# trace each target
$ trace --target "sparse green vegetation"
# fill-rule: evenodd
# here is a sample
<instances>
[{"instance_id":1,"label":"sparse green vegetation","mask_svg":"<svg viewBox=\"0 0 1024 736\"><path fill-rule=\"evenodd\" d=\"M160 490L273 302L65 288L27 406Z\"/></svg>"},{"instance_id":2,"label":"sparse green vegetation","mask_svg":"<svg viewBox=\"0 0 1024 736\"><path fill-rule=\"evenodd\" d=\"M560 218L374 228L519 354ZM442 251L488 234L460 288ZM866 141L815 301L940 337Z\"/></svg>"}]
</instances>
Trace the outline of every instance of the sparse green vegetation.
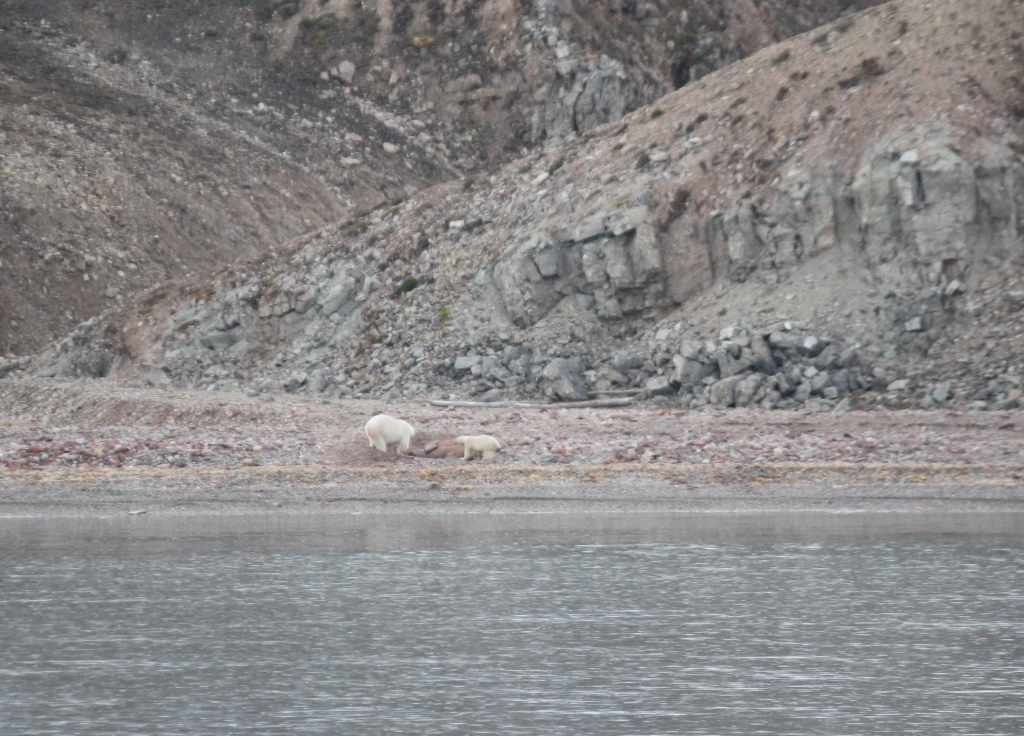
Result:
<instances>
[{"instance_id":1,"label":"sparse green vegetation","mask_svg":"<svg viewBox=\"0 0 1024 736\"><path fill-rule=\"evenodd\" d=\"M660 108L655 108L652 112L650 116L652 120L660 117L664 115L664 111Z\"/></svg>"},{"instance_id":2,"label":"sparse green vegetation","mask_svg":"<svg viewBox=\"0 0 1024 736\"><path fill-rule=\"evenodd\" d=\"M403 279L394 289L394 295L397 297L414 289L418 286L418 278L410 276Z\"/></svg>"},{"instance_id":3,"label":"sparse green vegetation","mask_svg":"<svg viewBox=\"0 0 1024 736\"><path fill-rule=\"evenodd\" d=\"M452 317L451 312L448 306L442 306L438 312L438 316L440 320L441 324L449 323Z\"/></svg>"},{"instance_id":4,"label":"sparse green vegetation","mask_svg":"<svg viewBox=\"0 0 1024 736\"><path fill-rule=\"evenodd\" d=\"M702 123L708 119L708 115L702 112L695 117L693 121L686 125L684 132L687 134L694 132Z\"/></svg>"},{"instance_id":5,"label":"sparse green vegetation","mask_svg":"<svg viewBox=\"0 0 1024 736\"><path fill-rule=\"evenodd\" d=\"M300 25L304 40L307 45L314 48L320 48L326 46L339 45L346 33L346 27L343 21L332 13L316 17L303 19Z\"/></svg>"},{"instance_id":6,"label":"sparse green vegetation","mask_svg":"<svg viewBox=\"0 0 1024 736\"><path fill-rule=\"evenodd\" d=\"M650 163L650 157L646 151L640 154L637 158L636 163L637 170L646 166Z\"/></svg>"},{"instance_id":7,"label":"sparse green vegetation","mask_svg":"<svg viewBox=\"0 0 1024 736\"><path fill-rule=\"evenodd\" d=\"M671 205L671 210L673 217L678 217L686 208L688 204L690 196L689 189L677 188L673 197Z\"/></svg>"},{"instance_id":8,"label":"sparse green vegetation","mask_svg":"<svg viewBox=\"0 0 1024 736\"><path fill-rule=\"evenodd\" d=\"M623 148L625 144L622 142L620 142L613 146L612 150L617 152Z\"/></svg>"},{"instance_id":9,"label":"sparse green vegetation","mask_svg":"<svg viewBox=\"0 0 1024 736\"><path fill-rule=\"evenodd\" d=\"M354 237L366 232L369 228L369 224L365 220L359 219L350 219L345 225L345 234L350 237Z\"/></svg>"},{"instance_id":10,"label":"sparse green vegetation","mask_svg":"<svg viewBox=\"0 0 1024 736\"><path fill-rule=\"evenodd\" d=\"M299 3L294 0L271 0L260 5L255 12L257 19L266 22L271 20L276 13L283 19L288 19L295 15L299 12Z\"/></svg>"},{"instance_id":11,"label":"sparse green vegetation","mask_svg":"<svg viewBox=\"0 0 1024 736\"><path fill-rule=\"evenodd\" d=\"M353 36L360 40L367 42L372 41L379 28L380 22L380 17L375 11L365 7L362 2L357 2L353 9L354 17L351 31Z\"/></svg>"},{"instance_id":12,"label":"sparse green vegetation","mask_svg":"<svg viewBox=\"0 0 1024 736\"><path fill-rule=\"evenodd\" d=\"M565 162L564 159L560 158L555 162L552 165L548 170L549 174L553 174L557 171L562 168Z\"/></svg>"},{"instance_id":13,"label":"sparse green vegetation","mask_svg":"<svg viewBox=\"0 0 1024 736\"><path fill-rule=\"evenodd\" d=\"M160 288L147 295L142 303L146 307L152 307L157 303L165 299L169 296L169 292L166 289Z\"/></svg>"}]
</instances>

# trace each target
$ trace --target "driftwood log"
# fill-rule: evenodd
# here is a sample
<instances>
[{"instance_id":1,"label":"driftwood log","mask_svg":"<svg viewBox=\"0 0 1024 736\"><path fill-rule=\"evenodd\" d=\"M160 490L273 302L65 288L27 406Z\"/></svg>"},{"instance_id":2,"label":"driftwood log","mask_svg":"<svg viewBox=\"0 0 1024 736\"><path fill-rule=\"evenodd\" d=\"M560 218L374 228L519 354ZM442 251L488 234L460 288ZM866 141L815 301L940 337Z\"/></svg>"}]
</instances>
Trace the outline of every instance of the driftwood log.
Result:
<instances>
[{"instance_id":1,"label":"driftwood log","mask_svg":"<svg viewBox=\"0 0 1024 736\"><path fill-rule=\"evenodd\" d=\"M567 408L604 408L619 407L629 405L634 400L630 397L615 398L570 402L547 403L533 402L499 401L491 402L444 400L429 400L430 405L440 407L475 408L552 408L556 409Z\"/></svg>"}]
</instances>

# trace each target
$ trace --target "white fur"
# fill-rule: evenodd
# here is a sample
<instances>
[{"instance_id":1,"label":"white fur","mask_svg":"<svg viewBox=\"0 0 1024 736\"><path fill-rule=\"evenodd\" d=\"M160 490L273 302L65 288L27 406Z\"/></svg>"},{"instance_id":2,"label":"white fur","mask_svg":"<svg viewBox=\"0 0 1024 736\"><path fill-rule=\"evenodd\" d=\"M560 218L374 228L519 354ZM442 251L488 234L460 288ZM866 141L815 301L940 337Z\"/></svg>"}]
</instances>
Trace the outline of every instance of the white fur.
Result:
<instances>
[{"instance_id":1,"label":"white fur","mask_svg":"<svg viewBox=\"0 0 1024 736\"><path fill-rule=\"evenodd\" d=\"M495 438L485 435L477 436L463 436L456 438L456 442L464 446L464 459L468 460L478 456L485 460L489 460L493 457L495 452L501 449L501 445Z\"/></svg>"},{"instance_id":2,"label":"white fur","mask_svg":"<svg viewBox=\"0 0 1024 736\"><path fill-rule=\"evenodd\" d=\"M396 453L403 454L408 451L411 439L414 435L414 428L407 422L383 414L372 417L365 426L365 432L371 446L381 452L387 452L389 447L397 446Z\"/></svg>"}]
</instances>

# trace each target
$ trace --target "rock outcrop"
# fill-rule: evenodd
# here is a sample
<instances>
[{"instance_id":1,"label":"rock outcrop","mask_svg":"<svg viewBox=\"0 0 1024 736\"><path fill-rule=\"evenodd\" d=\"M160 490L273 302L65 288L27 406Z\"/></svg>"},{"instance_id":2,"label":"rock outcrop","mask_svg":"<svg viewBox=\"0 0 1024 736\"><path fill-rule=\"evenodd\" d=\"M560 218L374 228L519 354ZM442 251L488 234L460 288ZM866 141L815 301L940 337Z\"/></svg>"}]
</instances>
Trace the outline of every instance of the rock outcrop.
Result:
<instances>
[{"instance_id":1,"label":"rock outcrop","mask_svg":"<svg viewBox=\"0 0 1024 736\"><path fill-rule=\"evenodd\" d=\"M698 406L814 406L832 408L880 402L900 406L956 402L1008 407L1020 400L1020 269L1024 262L1024 151L1015 114L1022 101L1015 79L966 49L937 58L930 54L935 36L950 33L923 4L907 0L863 13L773 48L686 87L648 107L490 174L436 187L399 204L332 225L266 257L233 265L211 283L157 299L146 325L113 323L126 340L124 370L158 371L177 385L303 391L382 397L473 395L485 398L529 396L568 400L626 389ZM958 18L1022 68L1011 30L1024 22L1013 2L987 8L956 3ZM53 372L63 356L39 359L37 369ZM952 77L976 81L949 89L942 80ZM60 356L83 348L66 342Z\"/></svg>"}]
</instances>

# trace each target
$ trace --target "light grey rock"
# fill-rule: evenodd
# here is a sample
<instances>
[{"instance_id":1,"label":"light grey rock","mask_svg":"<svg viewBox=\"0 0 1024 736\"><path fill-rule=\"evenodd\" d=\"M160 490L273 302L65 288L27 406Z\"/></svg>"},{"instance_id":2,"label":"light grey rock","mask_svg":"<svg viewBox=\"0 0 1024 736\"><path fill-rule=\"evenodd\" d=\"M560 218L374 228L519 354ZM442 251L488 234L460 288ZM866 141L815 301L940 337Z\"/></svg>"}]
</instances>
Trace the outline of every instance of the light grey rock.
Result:
<instances>
[{"instance_id":1,"label":"light grey rock","mask_svg":"<svg viewBox=\"0 0 1024 736\"><path fill-rule=\"evenodd\" d=\"M330 383L329 378L321 372L317 372L309 382L309 386L312 391L316 393L322 393L329 387Z\"/></svg>"},{"instance_id":2,"label":"light grey rock","mask_svg":"<svg viewBox=\"0 0 1024 736\"><path fill-rule=\"evenodd\" d=\"M978 162L973 165L955 150L949 133L934 127L877 142L865 153L851 188L868 258L873 265L883 264L901 256L933 263L944 260L969 258L971 253L985 253L1002 247L1014 237L1018 227L1009 213L1013 211L1021 174L1020 167L999 143L987 141L977 149ZM897 158L893 151L902 152Z\"/></svg>"},{"instance_id":3,"label":"light grey rock","mask_svg":"<svg viewBox=\"0 0 1024 736\"><path fill-rule=\"evenodd\" d=\"M331 70L331 76L339 78L347 85L351 85L354 79L356 69L353 63L348 60L344 60Z\"/></svg>"},{"instance_id":4,"label":"light grey rock","mask_svg":"<svg viewBox=\"0 0 1024 736\"><path fill-rule=\"evenodd\" d=\"M926 330L926 325L922 317L916 316L908 320L904 324L904 330L907 332L922 332Z\"/></svg>"},{"instance_id":5,"label":"light grey rock","mask_svg":"<svg viewBox=\"0 0 1024 736\"><path fill-rule=\"evenodd\" d=\"M815 368L822 371L826 371L835 367L838 363L841 352L840 347L835 344L828 344L814 359L813 364Z\"/></svg>"},{"instance_id":6,"label":"light grey rock","mask_svg":"<svg viewBox=\"0 0 1024 736\"><path fill-rule=\"evenodd\" d=\"M801 344L801 339L797 334L789 332L777 331L771 333L769 337L769 344L772 348L779 349L789 349L796 350Z\"/></svg>"},{"instance_id":7,"label":"light grey rock","mask_svg":"<svg viewBox=\"0 0 1024 736\"><path fill-rule=\"evenodd\" d=\"M545 278L554 277L558 275L559 267L559 259L557 249L550 245L543 248L532 255L533 260L541 276Z\"/></svg>"},{"instance_id":8,"label":"light grey rock","mask_svg":"<svg viewBox=\"0 0 1024 736\"><path fill-rule=\"evenodd\" d=\"M825 348L825 344L819 337L812 335L808 335L799 342L798 350L803 354L813 358L819 354Z\"/></svg>"},{"instance_id":9,"label":"light grey rock","mask_svg":"<svg viewBox=\"0 0 1024 736\"><path fill-rule=\"evenodd\" d=\"M321 306L323 315L327 317L336 312L355 294L356 288L356 280L350 276L346 276L339 282L332 286L317 299Z\"/></svg>"},{"instance_id":10,"label":"light grey rock","mask_svg":"<svg viewBox=\"0 0 1024 736\"><path fill-rule=\"evenodd\" d=\"M557 69L561 82L560 88L544 96L542 103L533 118L532 124L534 141L543 141L546 148L559 145L569 138L586 132L600 125L619 119L634 107L637 94L635 84L620 62L605 58L592 70L564 58Z\"/></svg>"},{"instance_id":11,"label":"light grey rock","mask_svg":"<svg viewBox=\"0 0 1024 736\"><path fill-rule=\"evenodd\" d=\"M577 242L583 242L604 234L605 230L605 213L599 213L589 217L578 224L573 232L573 240Z\"/></svg>"},{"instance_id":12,"label":"light grey rock","mask_svg":"<svg viewBox=\"0 0 1024 736\"><path fill-rule=\"evenodd\" d=\"M489 403L499 402L504 400L504 393L499 389L493 388L486 391L480 398L481 401Z\"/></svg>"},{"instance_id":13,"label":"light grey rock","mask_svg":"<svg viewBox=\"0 0 1024 736\"><path fill-rule=\"evenodd\" d=\"M297 297L295 303L295 311L300 314L304 314L306 312L315 304L316 304L318 293L316 289L308 289Z\"/></svg>"},{"instance_id":14,"label":"light grey rock","mask_svg":"<svg viewBox=\"0 0 1024 736\"><path fill-rule=\"evenodd\" d=\"M213 330L204 334L199 337L199 342L205 347L211 350L218 351L230 347L240 341L244 336L242 329L238 327L226 331Z\"/></svg>"},{"instance_id":15,"label":"light grey rock","mask_svg":"<svg viewBox=\"0 0 1024 736\"><path fill-rule=\"evenodd\" d=\"M737 385L743 379L739 376L733 376L723 379L712 385L710 391L710 397L711 403L725 407L733 406L735 402L735 389Z\"/></svg>"},{"instance_id":16,"label":"light grey rock","mask_svg":"<svg viewBox=\"0 0 1024 736\"><path fill-rule=\"evenodd\" d=\"M757 267L763 245L754 226L754 217L749 206L742 205L731 208L723 217L722 226L726 241L729 260L729 276L733 281L744 282Z\"/></svg>"},{"instance_id":17,"label":"light grey rock","mask_svg":"<svg viewBox=\"0 0 1024 736\"><path fill-rule=\"evenodd\" d=\"M676 355L673 359L673 366L672 381L678 385L689 387L699 384L704 379L714 374L716 367L712 364L686 358Z\"/></svg>"},{"instance_id":18,"label":"light grey rock","mask_svg":"<svg viewBox=\"0 0 1024 736\"><path fill-rule=\"evenodd\" d=\"M146 385L159 388L170 386L172 382L171 378L165 371L158 369L150 371L143 376L142 380Z\"/></svg>"},{"instance_id":19,"label":"light grey rock","mask_svg":"<svg viewBox=\"0 0 1024 736\"><path fill-rule=\"evenodd\" d=\"M891 381L891 379L886 371L879 367L875 367L869 380L871 390L879 392L884 392Z\"/></svg>"},{"instance_id":20,"label":"light grey rock","mask_svg":"<svg viewBox=\"0 0 1024 736\"><path fill-rule=\"evenodd\" d=\"M774 409L782 399L782 394L776 389L768 389L764 395L760 402L761 406L766 409Z\"/></svg>"},{"instance_id":21,"label":"light grey rock","mask_svg":"<svg viewBox=\"0 0 1024 736\"><path fill-rule=\"evenodd\" d=\"M663 273L663 258L662 253L654 225L648 222L643 222L637 226L636 231L629 246L635 280L638 285L642 285Z\"/></svg>"},{"instance_id":22,"label":"light grey rock","mask_svg":"<svg viewBox=\"0 0 1024 736\"><path fill-rule=\"evenodd\" d=\"M793 399L800 404L805 403L810 399L811 393L811 383L806 380L802 380L797 386L793 394Z\"/></svg>"},{"instance_id":23,"label":"light grey rock","mask_svg":"<svg viewBox=\"0 0 1024 736\"><path fill-rule=\"evenodd\" d=\"M905 390L909 385L909 381L906 379L899 379L891 382L887 385L886 390L892 392L897 392Z\"/></svg>"},{"instance_id":24,"label":"light grey rock","mask_svg":"<svg viewBox=\"0 0 1024 736\"><path fill-rule=\"evenodd\" d=\"M840 352L836 365L841 368L848 368L857 363L859 358L859 355L856 347L851 346L844 349Z\"/></svg>"},{"instance_id":25,"label":"light grey rock","mask_svg":"<svg viewBox=\"0 0 1024 736\"><path fill-rule=\"evenodd\" d=\"M839 395L844 395L850 392L851 388L850 373L849 369L841 369L831 374L832 386L835 387Z\"/></svg>"},{"instance_id":26,"label":"light grey rock","mask_svg":"<svg viewBox=\"0 0 1024 736\"><path fill-rule=\"evenodd\" d=\"M810 379L811 389L811 394L821 394L826 388L833 387L832 377L828 371L822 371L817 375Z\"/></svg>"},{"instance_id":27,"label":"light grey rock","mask_svg":"<svg viewBox=\"0 0 1024 736\"><path fill-rule=\"evenodd\" d=\"M734 394L734 405L737 407L745 407L750 405L753 401L755 395L761 387L763 382L764 378L761 374L755 373L745 377L735 385Z\"/></svg>"},{"instance_id":28,"label":"light grey rock","mask_svg":"<svg viewBox=\"0 0 1024 736\"><path fill-rule=\"evenodd\" d=\"M715 357L718 364L719 372L723 379L737 374L750 369L757 363L757 359L749 348L740 348L740 356L734 359L728 350L722 350L716 351Z\"/></svg>"},{"instance_id":29,"label":"light grey rock","mask_svg":"<svg viewBox=\"0 0 1024 736\"><path fill-rule=\"evenodd\" d=\"M306 384L308 380L308 376L305 372L299 371L294 371L282 384L282 389L289 393L293 393L297 391Z\"/></svg>"},{"instance_id":30,"label":"light grey rock","mask_svg":"<svg viewBox=\"0 0 1024 736\"><path fill-rule=\"evenodd\" d=\"M642 367L645 362L644 356L637 353L632 353L628 354L618 354L612 358L611 365L617 372L624 373L631 369L638 369Z\"/></svg>"},{"instance_id":31,"label":"light grey rock","mask_svg":"<svg viewBox=\"0 0 1024 736\"><path fill-rule=\"evenodd\" d=\"M81 378L99 378L107 376L115 362L116 356L112 351L104 349L92 349L85 347L59 357L56 363L54 374L58 376Z\"/></svg>"},{"instance_id":32,"label":"light grey rock","mask_svg":"<svg viewBox=\"0 0 1024 736\"><path fill-rule=\"evenodd\" d=\"M694 341L688 340L683 342L680 348L680 356L683 358L693 360L699 360L703 354L703 346L701 343Z\"/></svg>"},{"instance_id":33,"label":"light grey rock","mask_svg":"<svg viewBox=\"0 0 1024 736\"><path fill-rule=\"evenodd\" d=\"M675 389L669 376L654 376L647 380L645 389L649 395L667 395L675 393Z\"/></svg>"},{"instance_id":34,"label":"light grey rock","mask_svg":"<svg viewBox=\"0 0 1024 736\"><path fill-rule=\"evenodd\" d=\"M481 359L480 356L474 355L469 355L467 356L460 356L455 359L454 364L454 368L457 372L469 370L480 363Z\"/></svg>"},{"instance_id":35,"label":"light grey rock","mask_svg":"<svg viewBox=\"0 0 1024 736\"><path fill-rule=\"evenodd\" d=\"M619 236L634 231L647 221L649 215L647 206L634 207L617 209L604 216L604 229L615 236Z\"/></svg>"},{"instance_id":36,"label":"light grey rock","mask_svg":"<svg viewBox=\"0 0 1024 736\"><path fill-rule=\"evenodd\" d=\"M931 398L938 403L945 403L950 399L952 394L950 383L941 383L936 385L930 393Z\"/></svg>"},{"instance_id":37,"label":"light grey rock","mask_svg":"<svg viewBox=\"0 0 1024 736\"><path fill-rule=\"evenodd\" d=\"M760 372L766 374L773 374L777 368L776 362L769 347L767 342L760 336L750 337L750 349L754 359L753 367Z\"/></svg>"},{"instance_id":38,"label":"light grey rock","mask_svg":"<svg viewBox=\"0 0 1024 736\"><path fill-rule=\"evenodd\" d=\"M582 401L588 398L586 386L580 374L574 371L567 360L561 358L557 358L548 363L542 371L542 376L547 381L543 391L551 398L558 398L565 401Z\"/></svg>"},{"instance_id":39,"label":"light grey rock","mask_svg":"<svg viewBox=\"0 0 1024 736\"><path fill-rule=\"evenodd\" d=\"M271 292L263 297L260 301L257 311L259 317L265 319L283 316L293 310L295 305L295 295L284 292Z\"/></svg>"}]
</instances>

